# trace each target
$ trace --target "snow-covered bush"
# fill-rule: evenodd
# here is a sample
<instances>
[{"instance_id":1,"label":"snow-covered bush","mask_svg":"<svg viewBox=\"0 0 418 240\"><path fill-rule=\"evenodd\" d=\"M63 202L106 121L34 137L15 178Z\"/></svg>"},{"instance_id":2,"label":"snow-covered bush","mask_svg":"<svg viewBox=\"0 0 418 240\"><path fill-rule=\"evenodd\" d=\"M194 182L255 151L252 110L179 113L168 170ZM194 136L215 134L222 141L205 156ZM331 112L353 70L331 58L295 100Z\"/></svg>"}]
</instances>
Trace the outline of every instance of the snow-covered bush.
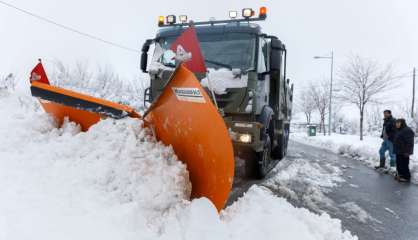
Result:
<instances>
[{"instance_id":1,"label":"snow-covered bush","mask_svg":"<svg viewBox=\"0 0 418 240\"><path fill-rule=\"evenodd\" d=\"M0 78L0 89L12 91L15 90L16 85L17 83L16 78L14 74L11 73L6 76L2 77L1 75Z\"/></svg>"},{"instance_id":2,"label":"snow-covered bush","mask_svg":"<svg viewBox=\"0 0 418 240\"><path fill-rule=\"evenodd\" d=\"M111 66L100 66L95 70L89 66L87 62L78 62L73 66L67 65L60 61L55 61L53 71L50 77L50 80L53 85L66 88L108 100L129 105L137 109L143 109L144 90L148 85L148 79L139 79L139 77L132 79L121 79Z\"/></svg>"}]
</instances>

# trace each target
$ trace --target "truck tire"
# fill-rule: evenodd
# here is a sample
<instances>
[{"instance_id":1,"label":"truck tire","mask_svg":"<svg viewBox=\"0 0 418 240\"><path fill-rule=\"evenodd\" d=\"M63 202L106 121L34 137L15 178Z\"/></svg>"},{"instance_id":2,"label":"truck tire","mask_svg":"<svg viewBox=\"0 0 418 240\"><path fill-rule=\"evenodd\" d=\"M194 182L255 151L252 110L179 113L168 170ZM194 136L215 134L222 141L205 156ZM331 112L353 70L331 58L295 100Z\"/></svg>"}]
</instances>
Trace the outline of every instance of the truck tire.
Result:
<instances>
[{"instance_id":1,"label":"truck tire","mask_svg":"<svg viewBox=\"0 0 418 240\"><path fill-rule=\"evenodd\" d=\"M287 155L287 151L289 135L287 134L289 133L288 129L284 127L283 132L283 134L280 134L278 137L278 145L274 153L275 157L276 157L281 160L282 159Z\"/></svg>"},{"instance_id":2,"label":"truck tire","mask_svg":"<svg viewBox=\"0 0 418 240\"><path fill-rule=\"evenodd\" d=\"M271 141L269 136L267 134L265 141L263 151L259 152L255 152L252 158L247 159L245 165L245 170L246 176L251 178L262 179L266 176L270 169L271 161Z\"/></svg>"}]
</instances>

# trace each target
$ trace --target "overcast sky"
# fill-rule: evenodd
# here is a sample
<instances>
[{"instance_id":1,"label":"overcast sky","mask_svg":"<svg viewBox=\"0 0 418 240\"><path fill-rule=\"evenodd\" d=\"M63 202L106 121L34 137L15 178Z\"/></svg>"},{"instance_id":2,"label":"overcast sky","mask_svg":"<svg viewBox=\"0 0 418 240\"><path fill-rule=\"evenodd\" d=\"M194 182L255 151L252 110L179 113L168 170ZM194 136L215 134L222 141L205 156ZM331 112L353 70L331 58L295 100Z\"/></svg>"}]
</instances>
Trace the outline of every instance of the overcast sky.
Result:
<instances>
[{"instance_id":1,"label":"overcast sky","mask_svg":"<svg viewBox=\"0 0 418 240\"><path fill-rule=\"evenodd\" d=\"M186 14L193 20L207 20L211 17L218 19L227 18L228 10L239 10L246 6L257 9L261 6L268 6L268 17L266 22L261 23L264 32L278 36L287 46L289 53L289 76L300 90L305 87L307 82L329 77L329 63L325 60L314 60L313 55L325 55L334 50L337 70L351 53L375 59L382 63L394 62L397 72L401 74L412 70L413 65L418 66L418 0L297 0L251 1L247 0L233 1L216 0L206 1L187 0L167 1L145 1L123 0L114 1L84 0L39 0L35 1L23 0L2 0L74 28L129 47L139 49L146 38L152 38L157 30L157 19L159 15ZM76 35L23 14L0 4L0 74L14 72L25 77L39 58L47 60L59 59L72 64L78 60L88 61L91 65L104 64L112 65L121 76L131 78L139 73L139 55ZM399 79L404 83L403 92L408 95L411 79Z\"/></svg>"}]
</instances>

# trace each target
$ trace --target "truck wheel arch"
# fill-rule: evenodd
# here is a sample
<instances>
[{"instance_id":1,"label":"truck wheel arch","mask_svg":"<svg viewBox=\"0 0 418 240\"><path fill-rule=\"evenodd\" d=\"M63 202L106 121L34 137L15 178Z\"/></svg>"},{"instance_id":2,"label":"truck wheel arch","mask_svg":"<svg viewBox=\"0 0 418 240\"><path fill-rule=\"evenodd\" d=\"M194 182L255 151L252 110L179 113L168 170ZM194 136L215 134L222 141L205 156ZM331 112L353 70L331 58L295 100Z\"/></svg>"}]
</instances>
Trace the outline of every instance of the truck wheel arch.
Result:
<instances>
[{"instance_id":1,"label":"truck wheel arch","mask_svg":"<svg viewBox=\"0 0 418 240\"><path fill-rule=\"evenodd\" d=\"M264 106L260 114L260 115L257 116L257 122L258 122L264 125L263 126L260 136L260 139L263 140L266 138L267 130L266 128L268 128L271 121L273 117L274 113L273 109L269 106L267 105L265 106Z\"/></svg>"}]
</instances>

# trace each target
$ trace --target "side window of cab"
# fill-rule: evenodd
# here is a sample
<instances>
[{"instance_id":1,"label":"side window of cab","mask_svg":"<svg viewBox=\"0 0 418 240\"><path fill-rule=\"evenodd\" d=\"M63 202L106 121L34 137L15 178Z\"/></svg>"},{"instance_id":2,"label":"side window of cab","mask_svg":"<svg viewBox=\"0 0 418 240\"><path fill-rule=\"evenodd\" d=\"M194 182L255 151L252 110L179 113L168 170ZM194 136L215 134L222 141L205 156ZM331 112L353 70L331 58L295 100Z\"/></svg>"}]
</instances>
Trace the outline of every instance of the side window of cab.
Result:
<instances>
[{"instance_id":1,"label":"side window of cab","mask_svg":"<svg viewBox=\"0 0 418 240\"><path fill-rule=\"evenodd\" d=\"M261 37L259 38L258 59L258 67L257 72L260 73L267 72L269 68L268 69L269 63L268 50L268 43L266 39Z\"/></svg>"}]
</instances>

